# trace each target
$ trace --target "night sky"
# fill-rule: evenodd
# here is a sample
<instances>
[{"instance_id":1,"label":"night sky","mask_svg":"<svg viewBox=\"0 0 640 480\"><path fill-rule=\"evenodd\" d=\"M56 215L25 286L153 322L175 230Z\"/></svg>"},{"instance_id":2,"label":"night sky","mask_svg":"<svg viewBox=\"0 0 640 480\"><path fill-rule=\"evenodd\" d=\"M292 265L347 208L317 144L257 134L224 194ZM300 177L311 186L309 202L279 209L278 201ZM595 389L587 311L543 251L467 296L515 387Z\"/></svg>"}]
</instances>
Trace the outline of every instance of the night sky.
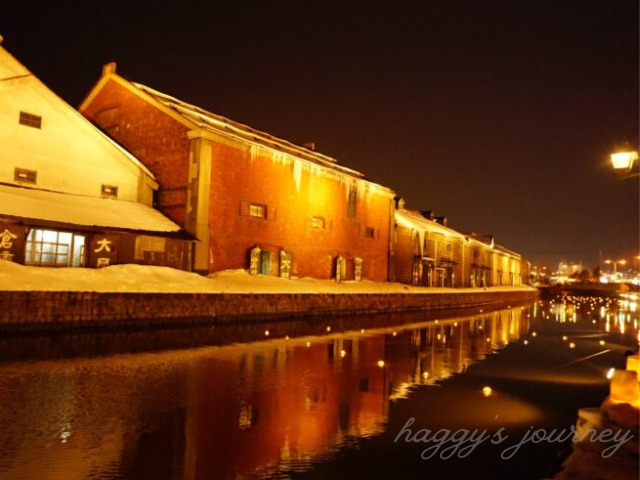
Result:
<instances>
[{"instance_id":1,"label":"night sky","mask_svg":"<svg viewBox=\"0 0 640 480\"><path fill-rule=\"evenodd\" d=\"M597 265L599 249L605 258L631 260L639 251L639 181L617 179L607 160L614 143L626 140L638 147L639 115L639 10L637 0L434 1L398 2L248 2L235 0L202 5L187 1L170 9L138 3L88 2L96 5L66 8L55 2L6 2L0 9L0 33L5 47L64 99L76 107L98 78L104 62L117 61L119 74L201 107L297 143L315 141L317 150L363 172L372 180L390 187L407 200L407 208L430 209L448 217L452 227L495 235L498 242L536 261L581 260L591 267Z\"/></svg>"}]
</instances>

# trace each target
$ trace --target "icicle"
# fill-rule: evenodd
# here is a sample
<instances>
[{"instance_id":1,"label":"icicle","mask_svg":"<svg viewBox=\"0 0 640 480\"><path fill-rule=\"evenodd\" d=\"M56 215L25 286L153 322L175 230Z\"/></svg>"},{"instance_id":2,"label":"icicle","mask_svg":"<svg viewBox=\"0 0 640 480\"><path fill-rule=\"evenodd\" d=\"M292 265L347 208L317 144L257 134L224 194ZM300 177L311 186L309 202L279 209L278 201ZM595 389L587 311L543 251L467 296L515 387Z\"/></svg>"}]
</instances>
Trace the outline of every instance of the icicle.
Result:
<instances>
[{"instance_id":1,"label":"icicle","mask_svg":"<svg viewBox=\"0 0 640 480\"><path fill-rule=\"evenodd\" d=\"M425 256L425 252L423 251L424 247L425 231L424 229L420 228L417 229L419 238L420 245L420 249L422 253L422 256Z\"/></svg>"},{"instance_id":2,"label":"icicle","mask_svg":"<svg viewBox=\"0 0 640 480\"><path fill-rule=\"evenodd\" d=\"M304 168L303 162L299 161L294 161L293 164L293 175L296 191L298 194L300 191L302 177L302 175Z\"/></svg>"}]
</instances>

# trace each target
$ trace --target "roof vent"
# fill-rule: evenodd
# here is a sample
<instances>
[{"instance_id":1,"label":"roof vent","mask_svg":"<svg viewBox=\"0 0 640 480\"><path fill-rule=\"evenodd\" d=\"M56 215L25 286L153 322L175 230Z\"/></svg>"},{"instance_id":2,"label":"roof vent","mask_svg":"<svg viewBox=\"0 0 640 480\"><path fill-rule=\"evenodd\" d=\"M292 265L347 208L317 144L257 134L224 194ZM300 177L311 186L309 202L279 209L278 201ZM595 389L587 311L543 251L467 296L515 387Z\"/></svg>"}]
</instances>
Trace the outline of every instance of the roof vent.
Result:
<instances>
[{"instance_id":1,"label":"roof vent","mask_svg":"<svg viewBox=\"0 0 640 480\"><path fill-rule=\"evenodd\" d=\"M116 73L116 68L117 66L116 62L109 62L103 66L102 73L103 76L105 76L112 73Z\"/></svg>"},{"instance_id":2,"label":"roof vent","mask_svg":"<svg viewBox=\"0 0 640 480\"><path fill-rule=\"evenodd\" d=\"M315 142L305 142L303 145L303 147L312 151L315 151Z\"/></svg>"}]
</instances>

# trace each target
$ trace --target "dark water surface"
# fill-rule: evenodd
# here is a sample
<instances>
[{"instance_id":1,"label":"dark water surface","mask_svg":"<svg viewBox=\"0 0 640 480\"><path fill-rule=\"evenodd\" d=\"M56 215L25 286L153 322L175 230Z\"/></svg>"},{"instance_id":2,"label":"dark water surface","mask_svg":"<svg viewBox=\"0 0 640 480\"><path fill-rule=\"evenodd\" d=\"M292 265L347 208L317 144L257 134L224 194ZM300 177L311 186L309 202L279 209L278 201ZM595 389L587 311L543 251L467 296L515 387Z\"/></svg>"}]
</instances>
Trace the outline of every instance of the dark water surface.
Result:
<instances>
[{"instance_id":1,"label":"dark water surface","mask_svg":"<svg viewBox=\"0 0 640 480\"><path fill-rule=\"evenodd\" d=\"M509 461L499 458L506 448L519 442L530 428L567 429L575 423L578 407L599 405L608 392L607 369L624 365L624 351L637 345L638 313L634 299L563 297L551 302L539 302L497 310L322 319L273 324L125 332L17 336L0 338L0 479L24 480L65 479L200 479L287 478L342 479L443 478L537 479L551 474L571 447L571 442L526 444ZM413 443L395 439L410 417L416 421L409 429L437 431L486 430L489 437L502 428L503 443L482 442L464 458L441 458L421 459L422 452L437 442Z\"/></svg>"}]
</instances>

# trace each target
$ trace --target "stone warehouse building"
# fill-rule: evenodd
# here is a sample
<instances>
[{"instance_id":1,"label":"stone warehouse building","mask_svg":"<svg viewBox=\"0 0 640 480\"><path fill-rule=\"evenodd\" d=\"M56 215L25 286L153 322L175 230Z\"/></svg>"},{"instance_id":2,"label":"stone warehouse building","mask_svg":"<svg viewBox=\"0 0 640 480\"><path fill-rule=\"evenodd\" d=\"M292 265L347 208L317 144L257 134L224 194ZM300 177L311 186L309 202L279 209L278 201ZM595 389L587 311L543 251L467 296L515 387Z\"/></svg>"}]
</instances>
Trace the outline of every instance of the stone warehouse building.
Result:
<instances>
[{"instance_id":1,"label":"stone warehouse building","mask_svg":"<svg viewBox=\"0 0 640 480\"><path fill-rule=\"evenodd\" d=\"M157 206L167 216L198 238L193 259L193 270L204 273L229 269L248 268L252 273L321 278L388 280L390 232L394 209L394 191L366 180L362 174L339 164L332 158L214 114L120 76L112 63L104 67L102 76L79 107L83 114L143 162L158 180Z\"/></svg>"},{"instance_id":2,"label":"stone warehouse building","mask_svg":"<svg viewBox=\"0 0 640 480\"><path fill-rule=\"evenodd\" d=\"M447 217L436 217L431 211L421 212L404 209L404 201L400 199L395 213L391 257L390 280L417 286L458 287L482 287L506 285L516 286L528 283L528 262L518 254L496 244L492 236L460 232L447 226Z\"/></svg>"},{"instance_id":3,"label":"stone warehouse building","mask_svg":"<svg viewBox=\"0 0 640 480\"><path fill-rule=\"evenodd\" d=\"M157 185L154 175L133 156L96 128L79 113L59 98L8 52L0 46L0 258L34 266L66 267L103 266L121 263L137 263L189 268L192 238L179 226L151 206Z\"/></svg>"}]
</instances>

